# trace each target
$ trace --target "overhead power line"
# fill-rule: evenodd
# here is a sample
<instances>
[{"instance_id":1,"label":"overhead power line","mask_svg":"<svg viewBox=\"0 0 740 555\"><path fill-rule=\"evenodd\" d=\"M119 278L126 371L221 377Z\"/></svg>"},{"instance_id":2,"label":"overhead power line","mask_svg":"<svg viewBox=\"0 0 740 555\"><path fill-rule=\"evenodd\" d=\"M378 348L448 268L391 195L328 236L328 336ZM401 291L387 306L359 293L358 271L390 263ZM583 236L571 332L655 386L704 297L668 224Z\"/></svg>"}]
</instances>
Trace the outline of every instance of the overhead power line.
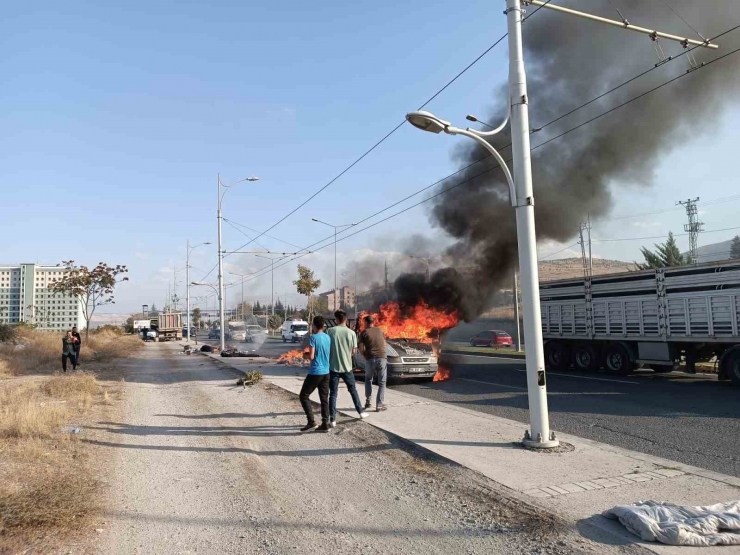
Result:
<instances>
[{"instance_id":1,"label":"overhead power line","mask_svg":"<svg viewBox=\"0 0 740 555\"><path fill-rule=\"evenodd\" d=\"M694 72L682 74L650 89L606 111L535 146L531 150L533 151L599 119L629 104L646 96L651 93L688 75L692 75ZM450 186L423 200L392 214L385 218L352 233L344 235L336 240L342 241L365 231L433 199L493 170L500 170L500 166L495 166L479 173L469 178ZM405 200L417 195L469 168L488 157L488 155L473 162L467 166L447 176L411 195L407 196ZM719 61L740 51L738 48L705 63L696 69L703 69L715 62ZM312 253L320 250L331 244L315 247L322 242L334 238L333 235L311 245ZM302 253L280 265L282 266L308 254ZM259 269L250 280L262 277ZM648 238L629 238L623 240L641 240L652 239ZM375 213L377 215L387 210L387 208ZM740 25L736 25L732 30L739 29ZM658 236L653 238L664 238L668 236ZM728 31L717 36L727 35ZM392 206L404 201L400 201Z\"/></svg>"}]
</instances>

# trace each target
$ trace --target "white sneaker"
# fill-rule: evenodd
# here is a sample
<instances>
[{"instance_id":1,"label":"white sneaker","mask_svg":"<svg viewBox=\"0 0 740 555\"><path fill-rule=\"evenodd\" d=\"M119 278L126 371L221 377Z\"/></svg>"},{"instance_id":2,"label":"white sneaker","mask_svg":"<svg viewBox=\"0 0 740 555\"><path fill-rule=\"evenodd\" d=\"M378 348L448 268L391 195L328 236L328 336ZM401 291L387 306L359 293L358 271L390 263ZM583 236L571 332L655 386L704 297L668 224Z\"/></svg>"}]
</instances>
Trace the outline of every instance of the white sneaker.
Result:
<instances>
[{"instance_id":1,"label":"white sneaker","mask_svg":"<svg viewBox=\"0 0 740 555\"><path fill-rule=\"evenodd\" d=\"M369 417L369 413L365 412L363 412L359 414L359 418L361 419L365 419Z\"/></svg>"},{"instance_id":2,"label":"white sneaker","mask_svg":"<svg viewBox=\"0 0 740 555\"><path fill-rule=\"evenodd\" d=\"M335 428L336 426L336 421L331 421L330 420L329 425L331 428Z\"/></svg>"}]
</instances>

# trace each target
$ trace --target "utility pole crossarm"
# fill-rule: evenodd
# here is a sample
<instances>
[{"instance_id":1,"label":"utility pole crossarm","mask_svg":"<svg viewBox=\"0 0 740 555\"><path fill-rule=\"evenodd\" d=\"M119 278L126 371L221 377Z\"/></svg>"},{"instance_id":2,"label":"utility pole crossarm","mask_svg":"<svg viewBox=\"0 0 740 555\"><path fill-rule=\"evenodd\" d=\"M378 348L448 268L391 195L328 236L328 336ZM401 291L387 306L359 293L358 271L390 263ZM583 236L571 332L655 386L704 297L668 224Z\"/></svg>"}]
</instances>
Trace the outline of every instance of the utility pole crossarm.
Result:
<instances>
[{"instance_id":1,"label":"utility pole crossarm","mask_svg":"<svg viewBox=\"0 0 740 555\"><path fill-rule=\"evenodd\" d=\"M648 35L654 40L658 38L675 41L681 43L686 48L690 45L699 46L712 49L717 49L718 45L710 42L707 40L703 41L691 39L630 24L627 20L621 21L606 18L575 10L540 0L523 0L523 4L529 4L544 8L606 24Z\"/></svg>"}]
</instances>

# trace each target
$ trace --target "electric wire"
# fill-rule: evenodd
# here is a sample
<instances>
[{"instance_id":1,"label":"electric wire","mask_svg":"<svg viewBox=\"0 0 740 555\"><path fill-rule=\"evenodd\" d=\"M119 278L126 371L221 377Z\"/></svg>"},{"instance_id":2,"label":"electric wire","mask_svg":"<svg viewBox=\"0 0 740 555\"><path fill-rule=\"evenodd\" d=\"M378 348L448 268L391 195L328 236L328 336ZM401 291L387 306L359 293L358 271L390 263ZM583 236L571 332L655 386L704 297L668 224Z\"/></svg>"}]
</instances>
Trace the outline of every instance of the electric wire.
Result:
<instances>
[{"instance_id":1,"label":"electric wire","mask_svg":"<svg viewBox=\"0 0 740 555\"><path fill-rule=\"evenodd\" d=\"M618 109L638 100L651 93L688 75L693 74L693 73L684 73L647 91L604 112L535 146L531 148L532 151L537 149L558 139L613 112ZM337 238L337 242L342 241L367 230L406 212L418 206L452 190L480 176L493 170L500 169L499 165L478 173L474 176L443 189L435 194L427 198L359 230L347 235ZM713 63L719 61L740 51L740 47L707 62L697 69L701 69L707 67ZM466 167L438 181L437 183L441 182L488 157L488 155L470 164ZM310 253L302 253L283 264L280 267L299 258L305 256ZM333 243L314 248L311 252L323 249ZM642 240L654 238L664 238L668 236L658 236L652 237L642 238ZM252 276L249 280L255 279L263 274ZM627 238L626 240L639 240L640 238ZM325 241L334 237L333 235L323 240ZM423 190L427 190L432 186L427 186ZM311 246L320 244L322 240ZM679 234L676 236L689 235L687 234ZM740 25L733 27L733 29L737 29ZM602 242L611 240L599 240ZM736 228L727 228L727 230L732 229ZM713 230L716 231L725 231L723 230ZM507 163L512 160L508 159Z\"/></svg>"},{"instance_id":2,"label":"electric wire","mask_svg":"<svg viewBox=\"0 0 740 555\"><path fill-rule=\"evenodd\" d=\"M706 38L685 19L672 7L668 3L666 0L660 0L671 12L684 22L684 23L688 27L702 39L702 41L709 42Z\"/></svg>"}]
</instances>

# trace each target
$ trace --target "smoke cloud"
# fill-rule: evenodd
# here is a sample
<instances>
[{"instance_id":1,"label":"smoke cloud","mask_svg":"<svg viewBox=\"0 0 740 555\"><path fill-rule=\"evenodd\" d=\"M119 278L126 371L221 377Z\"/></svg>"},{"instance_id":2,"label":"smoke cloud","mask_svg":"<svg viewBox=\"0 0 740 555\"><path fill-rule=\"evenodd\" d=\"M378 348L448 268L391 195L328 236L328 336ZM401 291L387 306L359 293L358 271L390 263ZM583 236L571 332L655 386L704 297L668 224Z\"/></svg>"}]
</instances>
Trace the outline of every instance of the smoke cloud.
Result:
<instances>
[{"instance_id":1,"label":"smoke cloud","mask_svg":"<svg viewBox=\"0 0 740 555\"><path fill-rule=\"evenodd\" d=\"M697 71L532 153L537 239L564 242L576 235L578 225L589 213L592 218L606 215L612 207L612 197L618 185L649 187L655 177L655 169L661 158L693 138L710 136L730 104L735 101L740 75L740 53ZM447 252L453 267L436 272L429 283L417 276L402 275L395 283L396 298L412 304L420 299L444 309L455 308L466 321L474 318L486 309L495 291L511 282L512 270L518 265L514 210L509 206L507 182L491 157L439 187L443 189L466 180L465 184L436 199L430 213L431 222L455 240ZM543 9L523 25L531 127L539 127L650 67L659 60L649 37ZM688 56L681 56L644 77L531 137L533 146L688 70ZM671 6L705 37L714 37L740 22L740 3L733 0L670 0ZM630 23L692 38L699 37L659 0L618 0L617 4ZM740 46L740 29L717 40L720 50L695 49L692 53L700 64ZM486 151L468 140L460 139L453 155L462 167L487 155ZM563 0L557 3L618 20L608 3L581 3ZM504 117L507 86L499 87L487 121L498 122ZM492 141L506 159L510 154L508 133L500 133ZM678 55L683 49L679 43L659 41L666 55Z\"/></svg>"}]
</instances>

